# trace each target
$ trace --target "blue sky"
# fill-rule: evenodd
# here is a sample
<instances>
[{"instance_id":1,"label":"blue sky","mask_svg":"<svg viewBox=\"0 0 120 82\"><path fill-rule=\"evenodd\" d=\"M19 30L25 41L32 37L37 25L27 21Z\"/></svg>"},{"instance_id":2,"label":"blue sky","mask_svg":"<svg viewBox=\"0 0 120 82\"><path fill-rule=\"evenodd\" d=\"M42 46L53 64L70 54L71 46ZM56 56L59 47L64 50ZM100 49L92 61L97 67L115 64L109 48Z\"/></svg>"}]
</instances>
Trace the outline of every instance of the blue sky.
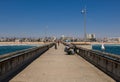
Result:
<instances>
[{"instance_id":1,"label":"blue sky","mask_svg":"<svg viewBox=\"0 0 120 82\"><path fill-rule=\"evenodd\" d=\"M84 33L83 25L83 16L81 13L82 7L83 9L86 4L87 12L87 33L95 33L96 35L96 37L119 37L120 35L120 4L120 0L0 0L0 37L2 36L15 37L13 36L20 37L44 37L45 35L50 36L62 36L60 35L70 36L83 37Z\"/></svg>"}]
</instances>

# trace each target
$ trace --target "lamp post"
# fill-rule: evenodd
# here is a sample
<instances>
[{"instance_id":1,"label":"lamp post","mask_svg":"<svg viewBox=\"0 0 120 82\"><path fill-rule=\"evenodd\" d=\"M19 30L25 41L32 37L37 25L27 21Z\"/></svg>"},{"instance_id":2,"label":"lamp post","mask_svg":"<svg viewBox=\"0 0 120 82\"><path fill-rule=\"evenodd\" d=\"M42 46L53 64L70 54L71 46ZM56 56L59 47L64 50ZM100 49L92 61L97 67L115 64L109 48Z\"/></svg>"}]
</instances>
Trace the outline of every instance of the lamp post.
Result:
<instances>
[{"instance_id":1,"label":"lamp post","mask_svg":"<svg viewBox=\"0 0 120 82\"><path fill-rule=\"evenodd\" d=\"M87 37L86 30L86 8L85 8L83 9L82 9L81 13L83 14L84 18L84 41L86 41L86 35Z\"/></svg>"},{"instance_id":2,"label":"lamp post","mask_svg":"<svg viewBox=\"0 0 120 82\"><path fill-rule=\"evenodd\" d=\"M47 32L48 26L46 26L45 29L45 33L44 40L47 41L48 35L47 37Z\"/></svg>"}]
</instances>

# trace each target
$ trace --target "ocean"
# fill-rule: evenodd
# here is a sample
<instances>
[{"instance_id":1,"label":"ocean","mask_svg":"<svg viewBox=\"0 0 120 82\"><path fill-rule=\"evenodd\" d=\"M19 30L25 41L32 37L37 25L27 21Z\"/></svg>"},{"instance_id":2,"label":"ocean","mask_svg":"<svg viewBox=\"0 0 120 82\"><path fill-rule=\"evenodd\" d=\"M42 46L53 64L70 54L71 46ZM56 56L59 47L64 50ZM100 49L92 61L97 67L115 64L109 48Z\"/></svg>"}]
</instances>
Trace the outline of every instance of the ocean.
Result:
<instances>
[{"instance_id":1,"label":"ocean","mask_svg":"<svg viewBox=\"0 0 120 82\"><path fill-rule=\"evenodd\" d=\"M6 45L2 46L1 44L0 49L0 55L1 55L13 52L26 49L34 47L35 46L27 45Z\"/></svg>"},{"instance_id":2,"label":"ocean","mask_svg":"<svg viewBox=\"0 0 120 82\"><path fill-rule=\"evenodd\" d=\"M120 44L106 44L104 45L105 49L106 50L102 50L101 47L101 45L92 45L92 49L94 50L98 50L104 52L113 54L118 55L120 55Z\"/></svg>"}]
</instances>

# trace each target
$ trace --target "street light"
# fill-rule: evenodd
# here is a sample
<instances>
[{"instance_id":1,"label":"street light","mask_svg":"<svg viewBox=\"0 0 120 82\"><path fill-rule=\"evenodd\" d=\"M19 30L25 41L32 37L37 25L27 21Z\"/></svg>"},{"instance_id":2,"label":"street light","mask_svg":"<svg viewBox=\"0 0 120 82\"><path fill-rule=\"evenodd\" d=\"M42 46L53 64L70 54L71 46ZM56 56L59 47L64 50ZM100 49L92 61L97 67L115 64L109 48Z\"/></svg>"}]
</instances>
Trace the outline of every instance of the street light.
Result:
<instances>
[{"instance_id":1,"label":"street light","mask_svg":"<svg viewBox=\"0 0 120 82\"><path fill-rule=\"evenodd\" d=\"M86 6L83 10L82 8L81 14L82 13L84 17L84 41L86 41L86 35L87 37L86 32Z\"/></svg>"}]
</instances>

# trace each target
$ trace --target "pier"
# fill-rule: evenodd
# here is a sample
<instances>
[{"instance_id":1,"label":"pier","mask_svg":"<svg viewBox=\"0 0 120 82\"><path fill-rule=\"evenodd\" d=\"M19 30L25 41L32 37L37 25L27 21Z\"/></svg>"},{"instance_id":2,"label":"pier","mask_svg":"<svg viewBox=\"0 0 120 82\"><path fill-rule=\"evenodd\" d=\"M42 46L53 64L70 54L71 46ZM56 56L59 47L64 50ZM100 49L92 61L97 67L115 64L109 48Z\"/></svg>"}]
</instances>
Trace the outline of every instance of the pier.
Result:
<instances>
[{"instance_id":1,"label":"pier","mask_svg":"<svg viewBox=\"0 0 120 82\"><path fill-rule=\"evenodd\" d=\"M60 44L60 46L58 46L58 49L53 48L55 47L50 48L50 49L40 56L30 64L23 70L10 80L10 82L116 82L116 81L106 74L100 70L90 63L80 56L76 54L74 55L67 55L64 51L64 45Z\"/></svg>"},{"instance_id":2,"label":"pier","mask_svg":"<svg viewBox=\"0 0 120 82\"><path fill-rule=\"evenodd\" d=\"M94 1L88 0L11 0L13 1L7 0L1 0L0 3L0 62L0 82L120 82L120 25L119 20L120 22L120 0L92 0Z\"/></svg>"}]
</instances>

